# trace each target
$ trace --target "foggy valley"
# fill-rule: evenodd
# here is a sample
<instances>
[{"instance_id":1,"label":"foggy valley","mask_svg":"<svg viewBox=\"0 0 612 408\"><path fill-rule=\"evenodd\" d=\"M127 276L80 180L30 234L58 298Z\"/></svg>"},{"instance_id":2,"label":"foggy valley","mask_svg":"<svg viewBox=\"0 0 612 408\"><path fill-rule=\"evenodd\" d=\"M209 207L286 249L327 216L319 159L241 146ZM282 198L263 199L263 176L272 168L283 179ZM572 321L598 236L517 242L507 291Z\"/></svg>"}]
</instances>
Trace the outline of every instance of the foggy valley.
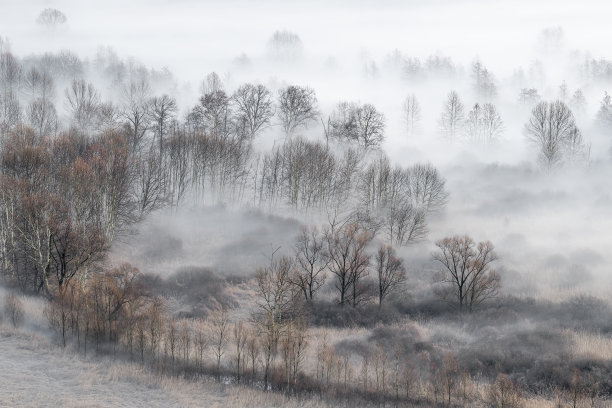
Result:
<instances>
[{"instance_id":1,"label":"foggy valley","mask_svg":"<svg viewBox=\"0 0 612 408\"><path fill-rule=\"evenodd\" d=\"M612 407L612 276L612 206L612 59L608 37L612 5L604 1L330 1L136 1L79 2L72 0L1 1L0 26L0 362L0 406L151 406L578 407Z\"/></svg>"}]
</instances>

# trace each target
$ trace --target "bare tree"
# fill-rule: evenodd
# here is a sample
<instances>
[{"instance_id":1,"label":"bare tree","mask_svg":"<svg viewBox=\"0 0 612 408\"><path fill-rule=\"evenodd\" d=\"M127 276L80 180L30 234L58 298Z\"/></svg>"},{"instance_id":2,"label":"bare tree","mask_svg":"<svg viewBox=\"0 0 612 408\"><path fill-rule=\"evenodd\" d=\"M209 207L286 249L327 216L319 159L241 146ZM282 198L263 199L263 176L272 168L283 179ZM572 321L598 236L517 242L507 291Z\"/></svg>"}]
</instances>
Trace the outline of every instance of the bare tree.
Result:
<instances>
[{"instance_id":1,"label":"bare tree","mask_svg":"<svg viewBox=\"0 0 612 408\"><path fill-rule=\"evenodd\" d=\"M503 131L503 122L494 105L487 103L481 107L477 102L469 113L464 124L464 131L470 140L477 143L489 143L496 139Z\"/></svg>"},{"instance_id":2,"label":"bare tree","mask_svg":"<svg viewBox=\"0 0 612 408\"><path fill-rule=\"evenodd\" d=\"M523 403L521 394L520 387L505 375L499 374L495 382L492 382L489 386L487 396L488 401L491 407L496 408L519 408L523 407Z\"/></svg>"},{"instance_id":3,"label":"bare tree","mask_svg":"<svg viewBox=\"0 0 612 408\"><path fill-rule=\"evenodd\" d=\"M600 104L600 108L597 113L596 118L597 123L599 127L605 130L612 129L612 98L606 91Z\"/></svg>"},{"instance_id":4,"label":"bare tree","mask_svg":"<svg viewBox=\"0 0 612 408\"><path fill-rule=\"evenodd\" d=\"M522 88L519 94L519 102L529 106L532 106L541 101L541 97L538 92L536 88Z\"/></svg>"},{"instance_id":5,"label":"bare tree","mask_svg":"<svg viewBox=\"0 0 612 408\"><path fill-rule=\"evenodd\" d=\"M383 114L377 111L373 105L369 104L359 105L355 103L342 102L338 104L330 118L328 132L331 137L342 140L343 139L356 142L365 150L372 148L378 148L384 140L385 122L385 118Z\"/></svg>"},{"instance_id":6,"label":"bare tree","mask_svg":"<svg viewBox=\"0 0 612 408\"><path fill-rule=\"evenodd\" d=\"M584 94L581 89L577 89L572 96L570 100L569 104L572 110L579 116L583 115L586 111L587 106L587 102Z\"/></svg>"},{"instance_id":7,"label":"bare tree","mask_svg":"<svg viewBox=\"0 0 612 408\"><path fill-rule=\"evenodd\" d=\"M19 100L14 92L10 91L0 95L0 135L5 136L12 130L16 129L22 118L22 109L20 105Z\"/></svg>"},{"instance_id":8,"label":"bare tree","mask_svg":"<svg viewBox=\"0 0 612 408\"><path fill-rule=\"evenodd\" d=\"M219 76L216 72L210 72L202 82L200 86L200 94L204 95L215 92L224 90L223 82Z\"/></svg>"},{"instance_id":9,"label":"bare tree","mask_svg":"<svg viewBox=\"0 0 612 408\"><path fill-rule=\"evenodd\" d=\"M54 93L54 82L52 77L47 70L40 71L35 67L33 67L28 70L24 76L24 85L25 91L32 99L40 98L44 100L49 100L53 99Z\"/></svg>"},{"instance_id":10,"label":"bare tree","mask_svg":"<svg viewBox=\"0 0 612 408\"><path fill-rule=\"evenodd\" d=\"M390 294L399 288L406 278L406 271L401 258L397 257L395 251L391 246L385 245L381 245L379 248L375 258L377 275L378 275L378 289L379 305L382 305L384 299Z\"/></svg>"},{"instance_id":11,"label":"bare tree","mask_svg":"<svg viewBox=\"0 0 612 408\"><path fill-rule=\"evenodd\" d=\"M260 343L259 338L255 329L252 328L248 330L246 349L246 354L251 364L251 381L254 381L256 373L256 364L259 357L260 347ZM245 369L248 367L245 363Z\"/></svg>"},{"instance_id":12,"label":"bare tree","mask_svg":"<svg viewBox=\"0 0 612 408\"><path fill-rule=\"evenodd\" d=\"M297 128L302 127L307 128L310 122L315 121L318 116L317 98L313 89L307 87L289 86L279 90L278 94L279 102L279 112L278 112L283 129L287 135L292 135Z\"/></svg>"},{"instance_id":13,"label":"bare tree","mask_svg":"<svg viewBox=\"0 0 612 408\"><path fill-rule=\"evenodd\" d=\"M305 297L305 300L311 302L314 298L315 294L325 281L325 271L329 263L329 259L326 254L324 238L319 232L316 227L302 229L296 243L295 248L296 267L292 275L292 282L298 287Z\"/></svg>"},{"instance_id":14,"label":"bare tree","mask_svg":"<svg viewBox=\"0 0 612 408\"><path fill-rule=\"evenodd\" d=\"M155 135L159 141L160 160L163 155L164 140L175 117L177 110L176 99L165 94L159 97L153 97L149 103L150 107L149 113L155 130Z\"/></svg>"},{"instance_id":15,"label":"bare tree","mask_svg":"<svg viewBox=\"0 0 612 408\"><path fill-rule=\"evenodd\" d=\"M330 259L329 268L332 273L336 278L336 282L335 286L339 295L339 305L343 306L351 300L354 307L362 300L362 292L363 288L359 286L362 280L366 276L371 257L366 253L366 248L372 238L372 234L368 231L364 230L356 223L349 223L340 227L333 224L325 233L325 237L329 259Z\"/></svg>"},{"instance_id":16,"label":"bare tree","mask_svg":"<svg viewBox=\"0 0 612 408\"><path fill-rule=\"evenodd\" d=\"M474 83L474 89L478 96L489 100L495 97L497 93L495 82L493 76L487 69L480 61L475 61L472 66L472 75Z\"/></svg>"},{"instance_id":17,"label":"bare tree","mask_svg":"<svg viewBox=\"0 0 612 408\"><path fill-rule=\"evenodd\" d=\"M128 130L130 146L132 151L137 151L141 146L142 141L146 133L150 126L149 106L151 89L146 77L138 77L130 78L126 84L122 87L123 99L122 116L126 121L126 126Z\"/></svg>"},{"instance_id":18,"label":"bare tree","mask_svg":"<svg viewBox=\"0 0 612 408\"><path fill-rule=\"evenodd\" d=\"M188 116L188 120L194 128L209 132L216 137L228 138L231 130L231 125L232 115L229 98L224 90L218 88L222 86L211 79L212 83L205 88L212 90L203 94L200 98L199 103Z\"/></svg>"},{"instance_id":19,"label":"bare tree","mask_svg":"<svg viewBox=\"0 0 612 408\"><path fill-rule=\"evenodd\" d=\"M374 106L370 104L366 104L357 110L356 120L357 122L357 139L359 143L365 150L379 147L384 140L385 120L384 115L376 110Z\"/></svg>"},{"instance_id":20,"label":"bare tree","mask_svg":"<svg viewBox=\"0 0 612 408\"><path fill-rule=\"evenodd\" d=\"M484 301L497 296L500 285L500 276L491 268L491 264L497 259L492 242L487 241L476 244L469 236L456 236L437 240L436 245L440 250L433 254L433 260L439 263L442 267L439 276L440 282L448 285L452 297L458 306L460 311L471 311Z\"/></svg>"},{"instance_id":21,"label":"bare tree","mask_svg":"<svg viewBox=\"0 0 612 408\"><path fill-rule=\"evenodd\" d=\"M39 24L49 27L54 27L58 25L64 24L67 20L66 16L60 10L52 8L45 8L39 15L36 21Z\"/></svg>"},{"instance_id":22,"label":"bare tree","mask_svg":"<svg viewBox=\"0 0 612 408\"><path fill-rule=\"evenodd\" d=\"M565 147L564 149L567 162L571 165L576 165L588 163L590 156L591 145L586 143L585 142L581 131L575 126L570 133L565 143Z\"/></svg>"},{"instance_id":23,"label":"bare tree","mask_svg":"<svg viewBox=\"0 0 612 408\"><path fill-rule=\"evenodd\" d=\"M562 161L568 141L572 135L576 133L576 126L573 114L566 104L560 101L553 102L542 102L535 106L530 117L529 121L525 126L525 130L528 140L534 144L539 150L539 157L543 165L549 170Z\"/></svg>"},{"instance_id":24,"label":"bare tree","mask_svg":"<svg viewBox=\"0 0 612 408\"><path fill-rule=\"evenodd\" d=\"M409 94L404 101L403 106L403 113L406 126L409 136L414 136L418 134L420 130L421 114L421 108L419 102L414 94Z\"/></svg>"},{"instance_id":25,"label":"bare tree","mask_svg":"<svg viewBox=\"0 0 612 408\"><path fill-rule=\"evenodd\" d=\"M267 390L271 366L277 353L278 343L285 329L287 323L296 311L290 276L293 264L292 259L284 257L277 260L272 259L269 266L257 270L256 275L258 297L257 301L258 309L254 314L254 318L258 326L261 337L261 350L263 355L264 385Z\"/></svg>"},{"instance_id":26,"label":"bare tree","mask_svg":"<svg viewBox=\"0 0 612 408\"><path fill-rule=\"evenodd\" d=\"M303 45L299 36L291 31L285 30L276 30L268 42L268 47L270 52L273 57L280 60L291 61L301 57L303 50Z\"/></svg>"},{"instance_id":27,"label":"bare tree","mask_svg":"<svg viewBox=\"0 0 612 408\"><path fill-rule=\"evenodd\" d=\"M86 133L90 132L97 127L100 104L100 98L99 94L92 84L82 80L73 80L69 88L65 90L66 105L70 115L72 124L79 130Z\"/></svg>"},{"instance_id":28,"label":"bare tree","mask_svg":"<svg viewBox=\"0 0 612 408\"><path fill-rule=\"evenodd\" d=\"M36 131L39 136L47 136L51 137L56 134L58 127L58 122L56 110L53 104L49 100L41 98L37 98L28 105L27 112L28 121L30 125Z\"/></svg>"},{"instance_id":29,"label":"bare tree","mask_svg":"<svg viewBox=\"0 0 612 408\"><path fill-rule=\"evenodd\" d=\"M232 101L234 105L237 116L237 120L245 127L247 137L252 139L262 130L268 126L274 113L272 103L271 93L264 85L258 84L257 85L248 83L239 87L232 96Z\"/></svg>"},{"instance_id":30,"label":"bare tree","mask_svg":"<svg viewBox=\"0 0 612 408\"><path fill-rule=\"evenodd\" d=\"M456 91L452 91L447 95L447 100L444 105L440 120L439 122L442 133L447 140L453 141L459 132L464 118L464 106L460 99Z\"/></svg>"},{"instance_id":31,"label":"bare tree","mask_svg":"<svg viewBox=\"0 0 612 408\"><path fill-rule=\"evenodd\" d=\"M230 334L229 317L227 310L222 309L215 312L211 317L209 322L210 324L210 342L216 362L216 372L219 383L221 378L221 361L225 353Z\"/></svg>"},{"instance_id":32,"label":"bare tree","mask_svg":"<svg viewBox=\"0 0 612 408\"><path fill-rule=\"evenodd\" d=\"M243 365L245 358L245 349L247 345L248 337L248 330L243 322L238 322L234 324L232 332L233 336L234 350L235 353L234 356L236 360L236 367L237 381L240 382L241 376L242 371L244 370Z\"/></svg>"}]
</instances>

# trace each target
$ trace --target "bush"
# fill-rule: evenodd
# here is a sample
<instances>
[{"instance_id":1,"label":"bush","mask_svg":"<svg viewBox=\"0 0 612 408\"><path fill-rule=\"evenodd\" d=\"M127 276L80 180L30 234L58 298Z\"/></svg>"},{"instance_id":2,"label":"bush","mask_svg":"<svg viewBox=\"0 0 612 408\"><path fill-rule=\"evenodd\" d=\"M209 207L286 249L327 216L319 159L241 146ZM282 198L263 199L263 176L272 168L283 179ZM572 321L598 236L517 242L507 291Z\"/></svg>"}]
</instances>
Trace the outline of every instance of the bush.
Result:
<instances>
[{"instance_id":1,"label":"bush","mask_svg":"<svg viewBox=\"0 0 612 408\"><path fill-rule=\"evenodd\" d=\"M488 392L488 406L494 408L521 408L523 405L520 389L517 384L501 373L495 382L490 385Z\"/></svg>"},{"instance_id":2,"label":"bush","mask_svg":"<svg viewBox=\"0 0 612 408\"><path fill-rule=\"evenodd\" d=\"M23 321L24 316L24 312L22 303L15 294L10 294L5 298L4 309L4 314L14 327L18 327Z\"/></svg>"}]
</instances>

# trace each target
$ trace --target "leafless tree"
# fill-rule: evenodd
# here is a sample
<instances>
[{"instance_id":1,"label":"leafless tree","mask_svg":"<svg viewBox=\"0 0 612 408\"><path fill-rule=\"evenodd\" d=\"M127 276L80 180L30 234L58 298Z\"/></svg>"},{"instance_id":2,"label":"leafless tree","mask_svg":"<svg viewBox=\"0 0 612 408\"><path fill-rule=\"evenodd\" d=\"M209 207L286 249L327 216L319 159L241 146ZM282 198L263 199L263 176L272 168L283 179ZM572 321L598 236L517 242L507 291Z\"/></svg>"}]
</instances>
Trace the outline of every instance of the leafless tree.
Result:
<instances>
[{"instance_id":1,"label":"leafless tree","mask_svg":"<svg viewBox=\"0 0 612 408\"><path fill-rule=\"evenodd\" d=\"M259 338L255 329L252 328L248 330L246 349L246 355L251 364L251 381L255 380L256 371L256 367L257 361L259 357L260 347L260 343ZM248 367L245 363L245 369Z\"/></svg>"},{"instance_id":2,"label":"leafless tree","mask_svg":"<svg viewBox=\"0 0 612 408\"><path fill-rule=\"evenodd\" d=\"M385 120L384 115L376 110L374 106L370 104L366 104L357 110L356 121L357 119L357 140L362 147L366 150L372 148L378 148L384 140Z\"/></svg>"},{"instance_id":3,"label":"leafless tree","mask_svg":"<svg viewBox=\"0 0 612 408\"><path fill-rule=\"evenodd\" d=\"M230 334L229 317L227 310L222 309L213 313L209 321L210 325L210 342L216 362L216 373L219 382L221 378L221 362L224 355L225 355L226 349Z\"/></svg>"},{"instance_id":4,"label":"leafless tree","mask_svg":"<svg viewBox=\"0 0 612 408\"><path fill-rule=\"evenodd\" d=\"M200 94L204 95L224 90L223 82L219 76L216 72L210 72L202 82L200 86Z\"/></svg>"},{"instance_id":5,"label":"leafless tree","mask_svg":"<svg viewBox=\"0 0 612 408\"><path fill-rule=\"evenodd\" d=\"M406 126L409 136L414 136L418 134L420 130L421 114L421 108L419 102L414 94L410 94L405 98L403 105L403 113Z\"/></svg>"},{"instance_id":6,"label":"leafless tree","mask_svg":"<svg viewBox=\"0 0 612 408\"><path fill-rule=\"evenodd\" d=\"M15 129L19 124L22 118L22 109L16 94L11 91L0 95L0 135L5 136L11 131Z\"/></svg>"},{"instance_id":7,"label":"leafless tree","mask_svg":"<svg viewBox=\"0 0 612 408\"><path fill-rule=\"evenodd\" d=\"M497 258L492 242L487 241L476 244L469 236L457 236L437 240L436 245L440 250L433 254L433 259L442 266L439 276L440 282L449 286L451 295L461 311L471 311L484 301L497 296L500 285L500 277L495 271L491 269L491 265Z\"/></svg>"},{"instance_id":8,"label":"leafless tree","mask_svg":"<svg viewBox=\"0 0 612 408\"><path fill-rule=\"evenodd\" d=\"M196 355L196 360L198 369L202 369L203 365L204 353L207 349L209 345L208 327L205 321L201 320L197 320L193 323L194 329L194 344Z\"/></svg>"},{"instance_id":9,"label":"leafless tree","mask_svg":"<svg viewBox=\"0 0 612 408\"><path fill-rule=\"evenodd\" d=\"M519 408L523 407L523 403L521 394L520 387L504 374L498 374L496 381L491 383L488 389L487 396L488 401L491 407L496 408Z\"/></svg>"},{"instance_id":10,"label":"leafless tree","mask_svg":"<svg viewBox=\"0 0 612 408\"><path fill-rule=\"evenodd\" d=\"M234 348L234 356L236 360L236 367L237 381L240 382L241 374L244 369L243 364L246 359L245 352L246 354L245 348L246 349L248 338L248 330L244 323L240 321L234 324L232 331L232 337Z\"/></svg>"},{"instance_id":11,"label":"leafless tree","mask_svg":"<svg viewBox=\"0 0 612 408\"><path fill-rule=\"evenodd\" d=\"M591 146L586 144L582 135L582 132L575 126L570 132L565 142L564 153L567 162L571 165L575 165L588 162L590 158L590 150Z\"/></svg>"},{"instance_id":12,"label":"leafless tree","mask_svg":"<svg viewBox=\"0 0 612 408\"><path fill-rule=\"evenodd\" d=\"M308 228L304 227L301 231L296 243L295 248L296 267L292 275L292 282L298 287L305 297L305 300L311 302L319 288L325 283L325 271L329 263L329 259L326 255L324 238L315 227Z\"/></svg>"},{"instance_id":13,"label":"leafless tree","mask_svg":"<svg viewBox=\"0 0 612 408\"><path fill-rule=\"evenodd\" d=\"M542 102L535 106L530 117L529 121L525 126L525 130L528 140L534 144L538 149L540 159L545 168L550 169L561 162L564 155L564 151L569 139L576 131L576 126L573 114L566 104L560 101L553 102Z\"/></svg>"},{"instance_id":14,"label":"leafless tree","mask_svg":"<svg viewBox=\"0 0 612 408\"><path fill-rule=\"evenodd\" d=\"M315 121L319 114L317 104L317 99L314 90L307 87L293 86L289 86L279 90L278 94L279 104L279 110L278 112L283 129L287 135L292 135L297 128L302 127L307 128L310 122Z\"/></svg>"},{"instance_id":15,"label":"leafless tree","mask_svg":"<svg viewBox=\"0 0 612 408\"><path fill-rule=\"evenodd\" d=\"M359 188L363 208L359 208L356 214L357 218L368 225L372 231L378 231L384 228L389 242L401 245L407 245L424 237L427 233L426 222L426 215L434 213L441 209L446 202L448 195L445 190L445 183L436 168L429 164L417 164L407 169L397 166L393 169L386 155L380 154L378 158L361 172L361 181Z\"/></svg>"},{"instance_id":16,"label":"leafless tree","mask_svg":"<svg viewBox=\"0 0 612 408\"><path fill-rule=\"evenodd\" d=\"M39 15L36 21L39 24L49 27L54 27L58 25L64 24L67 20L66 16L60 10L52 8L45 8Z\"/></svg>"},{"instance_id":17,"label":"leafless tree","mask_svg":"<svg viewBox=\"0 0 612 408\"><path fill-rule=\"evenodd\" d=\"M165 94L159 97L153 97L149 103L150 108L149 112L155 131L155 135L159 141L160 160L163 155L164 140L175 117L177 110L176 99Z\"/></svg>"},{"instance_id":18,"label":"leafless tree","mask_svg":"<svg viewBox=\"0 0 612 408\"><path fill-rule=\"evenodd\" d=\"M52 100L54 95L54 82L52 77L47 70L40 71L35 67L31 67L24 76L24 85L25 91L32 99L40 98L44 100Z\"/></svg>"},{"instance_id":19,"label":"leafless tree","mask_svg":"<svg viewBox=\"0 0 612 408\"><path fill-rule=\"evenodd\" d=\"M271 54L276 59L288 61L292 61L301 57L303 50L303 45L300 37L296 34L287 30L276 30L268 42L268 47Z\"/></svg>"},{"instance_id":20,"label":"leafless tree","mask_svg":"<svg viewBox=\"0 0 612 408\"><path fill-rule=\"evenodd\" d=\"M58 123L57 114L54 105L49 100L41 98L37 98L28 105L27 112L28 121L30 125L36 131L39 136L47 136L52 137L56 134L58 127Z\"/></svg>"},{"instance_id":21,"label":"leafless tree","mask_svg":"<svg viewBox=\"0 0 612 408\"><path fill-rule=\"evenodd\" d=\"M404 282L406 278L406 271L401 258L397 257L395 250L390 245L381 245L378 250L375 258L376 270L378 277L378 289L379 305L381 305L386 297L400 287Z\"/></svg>"},{"instance_id":22,"label":"leafless tree","mask_svg":"<svg viewBox=\"0 0 612 408\"><path fill-rule=\"evenodd\" d=\"M600 104L600 108L597 113L596 118L597 123L599 127L605 130L612 129L612 98L606 91Z\"/></svg>"},{"instance_id":23,"label":"leafless tree","mask_svg":"<svg viewBox=\"0 0 612 408\"><path fill-rule=\"evenodd\" d=\"M255 137L258 133L268 126L274 113L272 102L271 92L263 85L259 84L256 85L247 83L239 87L232 96L232 101L235 108L235 112L237 116L236 120L245 128L246 136L251 139Z\"/></svg>"},{"instance_id":24,"label":"leafless tree","mask_svg":"<svg viewBox=\"0 0 612 408\"><path fill-rule=\"evenodd\" d=\"M338 104L330 118L328 131L331 137L341 140L347 140L356 142L365 150L372 148L378 148L384 140L385 120L384 115L376 110L374 106L370 104L359 105L355 103L342 102Z\"/></svg>"},{"instance_id":25,"label":"leafless tree","mask_svg":"<svg viewBox=\"0 0 612 408\"><path fill-rule=\"evenodd\" d=\"M486 100L490 100L496 96L497 92L493 76L487 69L480 61L475 61L472 66L472 75L474 83L474 89L479 97L484 98Z\"/></svg>"},{"instance_id":26,"label":"leafless tree","mask_svg":"<svg viewBox=\"0 0 612 408\"><path fill-rule=\"evenodd\" d=\"M2 94L7 95L8 93L17 92L22 78L22 66L12 53L8 52L0 53L0 90Z\"/></svg>"},{"instance_id":27,"label":"leafless tree","mask_svg":"<svg viewBox=\"0 0 612 408\"><path fill-rule=\"evenodd\" d=\"M97 125L100 105L100 98L99 94L92 84L82 80L73 80L69 88L65 90L66 106L71 117L71 121L73 126L80 131L88 133L95 129Z\"/></svg>"},{"instance_id":28,"label":"leafless tree","mask_svg":"<svg viewBox=\"0 0 612 408\"><path fill-rule=\"evenodd\" d=\"M451 91L448 95L445 103L443 109L439 123L442 133L447 140L453 141L459 132L464 118L464 106L460 99L456 91Z\"/></svg>"},{"instance_id":29,"label":"leafless tree","mask_svg":"<svg viewBox=\"0 0 612 408\"><path fill-rule=\"evenodd\" d=\"M572 96L570 100L569 105L574 112L579 116L584 115L587 107L587 102L584 94L581 89L577 89Z\"/></svg>"},{"instance_id":30,"label":"leafless tree","mask_svg":"<svg viewBox=\"0 0 612 408\"><path fill-rule=\"evenodd\" d=\"M228 138L231 130L231 126L232 114L230 104L230 100L224 90L219 89L205 94L200 97L200 103L192 112L192 119L195 123L196 127L209 132L216 137Z\"/></svg>"},{"instance_id":31,"label":"leafless tree","mask_svg":"<svg viewBox=\"0 0 612 408\"><path fill-rule=\"evenodd\" d=\"M126 121L127 128L129 132L129 138L130 146L132 151L137 151L141 146L142 141L150 125L149 105L151 89L147 79L144 77L131 77L123 86L122 91L123 97L122 116Z\"/></svg>"},{"instance_id":32,"label":"leafless tree","mask_svg":"<svg viewBox=\"0 0 612 408\"><path fill-rule=\"evenodd\" d=\"M285 256L277 260L271 259L269 266L258 269L256 273L257 289L257 302L258 308L254 314L254 318L258 326L261 338L261 349L263 357L264 383L267 390L270 369L276 355L279 341L286 327L287 322L291 320L292 315L297 312L295 305L290 276L293 265L293 260Z\"/></svg>"},{"instance_id":33,"label":"leafless tree","mask_svg":"<svg viewBox=\"0 0 612 408\"><path fill-rule=\"evenodd\" d=\"M363 287L360 287L362 280L367 274L370 261L370 257L366 252L366 248L372 238L372 233L361 228L358 224L353 222L340 226L332 224L329 229L325 231L325 237L329 260L329 269L336 278L336 282L335 286L339 295L339 303L341 307L350 302L355 306L362 300L362 294Z\"/></svg>"},{"instance_id":34,"label":"leafless tree","mask_svg":"<svg viewBox=\"0 0 612 408\"><path fill-rule=\"evenodd\" d=\"M519 94L519 102L529 106L532 106L541 101L541 97L538 92L536 88L522 88Z\"/></svg>"},{"instance_id":35,"label":"leafless tree","mask_svg":"<svg viewBox=\"0 0 612 408\"><path fill-rule=\"evenodd\" d=\"M464 129L466 134L471 141L478 143L489 143L495 140L503 131L503 122L494 105L487 103L481 107L477 102L469 113L465 122Z\"/></svg>"}]
</instances>

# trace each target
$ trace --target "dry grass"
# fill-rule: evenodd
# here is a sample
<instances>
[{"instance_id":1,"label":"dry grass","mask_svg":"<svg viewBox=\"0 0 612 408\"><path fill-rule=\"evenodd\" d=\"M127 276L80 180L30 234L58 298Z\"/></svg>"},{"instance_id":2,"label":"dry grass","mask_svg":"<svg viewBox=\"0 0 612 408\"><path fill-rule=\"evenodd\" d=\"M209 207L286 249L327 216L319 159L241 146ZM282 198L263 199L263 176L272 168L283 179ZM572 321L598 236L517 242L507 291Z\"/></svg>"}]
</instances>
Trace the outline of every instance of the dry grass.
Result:
<instances>
[{"instance_id":1,"label":"dry grass","mask_svg":"<svg viewBox=\"0 0 612 408\"><path fill-rule=\"evenodd\" d=\"M14 329L5 326L0 327L0 384L0 407L142 407L180 407L197 406L235 408L247 406L258 407L326 407L324 403L316 399L300 400L273 393L266 393L249 388L221 385L203 380L194 381L155 375L147 369L135 364L117 361L109 358L85 358L76 355L68 349L64 350L52 345L46 336L31 333L23 329Z\"/></svg>"},{"instance_id":2,"label":"dry grass","mask_svg":"<svg viewBox=\"0 0 612 408\"><path fill-rule=\"evenodd\" d=\"M574 358L581 359L612 360L612 338L596 334L584 332L577 332L570 330L564 330L564 335L572 346L572 353Z\"/></svg>"}]
</instances>

